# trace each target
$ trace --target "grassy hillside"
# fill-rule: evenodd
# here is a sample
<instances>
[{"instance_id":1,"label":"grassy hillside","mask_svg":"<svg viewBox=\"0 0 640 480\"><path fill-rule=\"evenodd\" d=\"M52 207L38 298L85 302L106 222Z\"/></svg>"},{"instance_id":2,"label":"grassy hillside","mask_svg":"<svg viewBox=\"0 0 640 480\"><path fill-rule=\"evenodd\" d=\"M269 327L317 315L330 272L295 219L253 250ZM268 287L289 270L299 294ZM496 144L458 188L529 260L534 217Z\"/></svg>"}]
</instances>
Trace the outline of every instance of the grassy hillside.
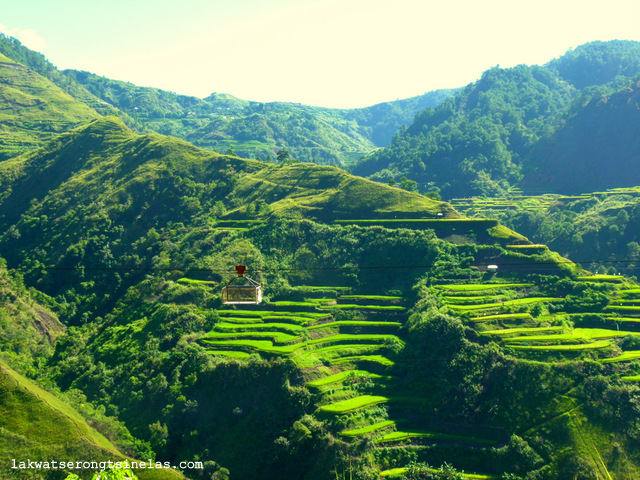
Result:
<instances>
[{"instance_id":1,"label":"grassy hillside","mask_svg":"<svg viewBox=\"0 0 640 480\"><path fill-rule=\"evenodd\" d=\"M12 468L14 464L19 467L20 462L48 462L83 462L122 461L126 459L109 441L90 426L86 422L79 414L68 405L19 374L0 361L0 389L3 393L0 408L0 470L5 478L15 478L46 479L63 478L67 472L85 475L91 475L101 468L74 469L34 468L21 470ZM135 470L140 479L162 480L185 478L176 472L168 469L152 470Z\"/></svg>"},{"instance_id":2,"label":"grassy hillside","mask_svg":"<svg viewBox=\"0 0 640 480\"><path fill-rule=\"evenodd\" d=\"M196 148L180 140L155 134L138 137L117 119L103 119L60 137L46 149L0 163L1 211L0 221L5 232L0 241L0 249L10 265L18 265L48 293L68 299L94 288L86 275L76 268L82 264L107 268L95 278L125 288L124 278L141 276L146 268L167 267L179 260L159 255L157 236L163 230L174 232L197 226L211 229L246 228L274 217L304 216L324 220L397 217L432 218L439 212L451 217L458 216L449 205L419 195L354 177L337 168L301 164L279 167L256 161L224 156ZM97 306L116 298L91 296L84 299ZM118 273L107 269L124 263L126 269ZM42 266L59 268L42 275L39 270ZM68 313L75 317L82 314L72 309Z\"/></svg>"},{"instance_id":3,"label":"grassy hillside","mask_svg":"<svg viewBox=\"0 0 640 480\"><path fill-rule=\"evenodd\" d=\"M0 53L46 78L65 92L72 97L90 107L101 115L117 115L124 119L128 125L134 125L135 121L129 117L123 112L101 99L92 94L79 83L64 75L40 53L31 50L21 44L19 40L0 33Z\"/></svg>"},{"instance_id":4,"label":"grassy hillside","mask_svg":"<svg viewBox=\"0 0 640 480\"><path fill-rule=\"evenodd\" d=\"M42 148L0 162L0 253L15 270L0 269L0 347L6 360L56 386L110 441L97 434L71 408L4 365L0 365L0 452L7 458L53 455L61 458L118 456L113 444L167 463L202 459L204 468L185 472L190 478L299 479L374 479L428 471L446 463L469 478L498 479L636 478L640 473L639 443L640 289L635 280L616 275L593 275L541 244L535 244L491 216L464 218L450 204L351 175L337 167L295 163L281 166L203 150L180 139L157 134L137 135L116 118L102 118L58 136ZM492 174L519 176L511 169L546 131L545 120L558 119L574 88L547 69L520 67L506 71L493 69L441 108L421 114L408 132L437 149L443 176L450 158L461 159L451 192L470 181L510 187ZM237 279L233 265L248 264L248 275L264 287L262 305L222 305L221 287ZM547 197L521 199L527 214L565 200L577 212L587 203L608 216L628 199ZM252 121L265 122L269 109L298 123L310 112L281 105L244 105L236 99L217 95L209 100L229 108L255 108ZM185 107L189 99L123 86L120 99ZM482 208L511 208L507 203L484 198ZM170 478L171 471L149 469L147 478ZM471 156L474 144L484 146L491 155ZM632 220L616 214L616 228ZM492 114L500 126L486 123Z\"/></svg>"},{"instance_id":5,"label":"grassy hillside","mask_svg":"<svg viewBox=\"0 0 640 480\"><path fill-rule=\"evenodd\" d=\"M488 478L499 478L505 473L562 479L579 474L631 478L639 471L634 446L638 435L626 427L635 417L631 405L638 392L631 379L636 369L636 311L616 311L621 300L633 297L634 283L620 277L578 276L556 257L535 249L514 252L494 244L453 244L437 238L430 230L324 225L289 219L222 234L201 228L161 234L172 237L173 251L188 253L198 261L180 272L155 272L128 292L98 323L92 325L87 349L62 348L58 353L60 386L79 388L109 408L117 407L123 420L140 436L153 424L166 427L166 443L146 434L160 455L170 458L213 452L213 458L243 478L331 478L350 473L373 479L383 470L406 467L412 460L438 466L444 462ZM219 304L219 288L230 279L234 258L244 258L252 268L249 274L263 284L266 299L262 306L231 307ZM481 267L491 262L501 263L498 274L490 274ZM105 385L127 385L107 392Z\"/></svg>"},{"instance_id":6,"label":"grassy hillside","mask_svg":"<svg viewBox=\"0 0 640 480\"><path fill-rule=\"evenodd\" d=\"M0 355L7 361L29 375L35 376L44 365L53 352L55 341L64 333L65 328L56 315L45 303L47 299L37 292L29 292L19 277L9 275L6 269L6 262L0 258Z\"/></svg>"},{"instance_id":7,"label":"grassy hillside","mask_svg":"<svg viewBox=\"0 0 640 480\"><path fill-rule=\"evenodd\" d=\"M97 113L86 105L70 96L42 76L0 54L0 145L0 161L30 149L39 147L57 135L99 117Z\"/></svg>"}]
</instances>

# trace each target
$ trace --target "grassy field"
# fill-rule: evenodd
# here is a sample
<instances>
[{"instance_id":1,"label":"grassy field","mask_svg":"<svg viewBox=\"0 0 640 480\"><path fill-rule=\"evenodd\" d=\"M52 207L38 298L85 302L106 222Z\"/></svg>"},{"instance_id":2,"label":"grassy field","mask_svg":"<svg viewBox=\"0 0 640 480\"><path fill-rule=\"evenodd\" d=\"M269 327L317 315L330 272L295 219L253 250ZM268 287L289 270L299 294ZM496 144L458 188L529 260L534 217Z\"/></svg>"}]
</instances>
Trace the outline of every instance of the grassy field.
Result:
<instances>
[{"instance_id":1,"label":"grassy field","mask_svg":"<svg viewBox=\"0 0 640 480\"><path fill-rule=\"evenodd\" d=\"M635 350L633 351L625 351L620 355L616 357L603 359L601 361L604 363L615 363L635 360L640 358L640 351Z\"/></svg>"},{"instance_id":2,"label":"grassy field","mask_svg":"<svg viewBox=\"0 0 640 480\"><path fill-rule=\"evenodd\" d=\"M507 307L525 305L547 302L559 302L564 300L562 298L546 297L528 297L526 298L522 298L511 300L507 300L503 302L496 302L484 304L472 305L448 305L449 308L453 310L465 311L480 310L503 307Z\"/></svg>"},{"instance_id":3,"label":"grassy field","mask_svg":"<svg viewBox=\"0 0 640 480\"><path fill-rule=\"evenodd\" d=\"M353 437L360 436L375 432L386 428L391 426L395 426L396 422L391 420L387 420L355 429L341 431L340 434L344 436L348 436Z\"/></svg>"},{"instance_id":4,"label":"grassy field","mask_svg":"<svg viewBox=\"0 0 640 480\"><path fill-rule=\"evenodd\" d=\"M344 414L367 407L382 403L385 403L389 401L389 397L370 395L364 395L327 405L319 407L321 411L337 414Z\"/></svg>"},{"instance_id":5,"label":"grassy field","mask_svg":"<svg viewBox=\"0 0 640 480\"><path fill-rule=\"evenodd\" d=\"M471 317L470 319L471 321L480 322L501 320L514 319L528 319L533 317L528 313L512 313L510 314L501 314L491 315L476 317Z\"/></svg>"},{"instance_id":6,"label":"grassy field","mask_svg":"<svg viewBox=\"0 0 640 480\"><path fill-rule=\"evenodd\" d=\"M468 443L474 443L488 445L492 445L498 443L496 440L485 439L481 438L458 435L446 434L433 432L417 431L405 432L407 431L395 431L387 434L376 441L379 443L405 441L414 438L420 438L429 439L435 441L458 441Z\"/></svg>"},{"instance_id":7,"label":"grassy field","mask_svg":"<svg viewBox=\"0 0 640 480\"><path fill-rule=\"evenodd\" d=\"M371 378L381 378L383 376L363 370L348 370L313 381L307 383L308 386L315 387L319 387L341 382L351 376L365 376Z\"/></svg>"},{"instance_id":8,"label":"grassy field","mask_svg":"<svg viewBox=\"0 0 640 480\"><path fill-rule=\"evenodd\" d=\"M439 285L435 287L437 288L446 290L457 291L478 291L498 289L524 288L533 286L533 284L515 283L488 283L484 284L472 284L450 285Z\"/></svg>"},{"instance_id":9,"label":"grassy field","mask_svg":"<svg viewBox=\"0 0 640 480\"><path fill-rule=\"evenodd\" d=\"M593 350L606 348L611 346L610 340L601 340L590 343L582 344L558 345L518 345L510 344L504 345L508 348L519 350L540 351L559 352L563 351L570 352L575 352L587 350Z\"/></svg>"}]
</instances>

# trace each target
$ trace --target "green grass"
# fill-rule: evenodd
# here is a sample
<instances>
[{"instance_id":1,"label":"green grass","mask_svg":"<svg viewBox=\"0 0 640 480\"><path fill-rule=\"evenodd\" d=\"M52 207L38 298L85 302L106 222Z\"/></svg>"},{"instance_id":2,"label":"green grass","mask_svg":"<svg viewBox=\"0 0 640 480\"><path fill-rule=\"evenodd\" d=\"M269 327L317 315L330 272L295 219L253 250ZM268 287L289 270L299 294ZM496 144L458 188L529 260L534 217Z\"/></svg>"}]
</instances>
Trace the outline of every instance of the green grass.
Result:
<instances>
[{"instance_id":1,"label":"green grass","mask_svg":"<svg viewBox=\"0 0 640 480\"><path fill-rule=\"evenodd\" d=\"M621 282L625 280L625 277L617 275L592 275L590 276L581 276L577 277L577 280L592 282L608 281L611 282Z\"/></svg>"},{"instance_id":2,"label":"green grass","mask_svg":"<svg viewBox=\"0 0 640 480\"><path fill-rule=\"evenodd\" d=\"M411 438L427 438L435 440L454 440L472 443L486 444L489 445L496 444L498 441L493 440L457 435L432 432L416 431L411 432L399 431L395 431L384 435L381 439L377 439L377 443L382 443L407 440Z\"/></svg>"},{"instance_id":3,"label":"green grass","mask_svg":"<svg viewBox=\"0 0 640 480\"><path fill-rule=\"evenodd\" d=\"M314 356L324 358L333 358L333 355L325 355L332 353L337 353L339 357L342 354L347 353L351 354L356 353L362 354L375 352L383 348L383 345L377 344L339 344L341 345L336 345L324 347L312 350L308 350L302 355L306 357Z\"/></svg>"},{"instance_id":4,"label":"green grass","mask_svg":"<svg viewBox=\"0 0 640 480\"><path fill-rule=\"evenodd\" d=\"M289 343L300 339L302 337L298 336L276 331L256 332L255 331L245 332L247 331L239 332L224 333L223 332L208 332L204 338L205 340L212 339L216 340L221 339L241 339L245 338L252 339L268 339L278 343Z\"/></svg>"},{"instance_id":5,"label":"green grass","mask_svg":"<svg viewBox=\"0 0 640 480\"><path fill-rule=\"evenodd\" d=\"M315 387L319 387L341 382L345 379L353 375L361 376L365 376L371 378L383 378L377 374L368 372L364 370L347 370L333 375L309 382L307 384L308 386Z\"/></svg>"},{"instance_id":6,"label":"green grass","mask_svg":"<svg viewBox=\"0 0 640 480\"><path fill-rule=\"evenodd\" d=\"M231 347L246 348L260 352L279 354L290 354L296 350L303 347L304 343L300 343L284 346L274 346L272 342L267 340L251 340L247 339L219 341L206 339L203 339L202 342L212 347Z\"/></svg>"},{"instance_id":7,"label":"green grass","mask_svg":"<svg viewBox=\"0 0 640 480\"><path fill-rule=\"evenodd\" d=\"M320 406L319 410L326 412L338 414L343 414L381 403L385 403L389 401L389 397L369 395L364 395L327 405Z\"/></svg>"},{"instance_id":8,"label":"green grass","mask_svg":"<svg viewBox=\"0 0 640 480\"><path fill-rule=\"evenodd\" d=\"M177 280L177 283L185 284L202 285L208 285L213 286L218 285L218 282L211 281L199 280L187 278L181 278Z\"/></svg>"},{"instance_id":9,"label":"green grass","mask_svg":"<svg viewBox=\"0 0 640 480\"><path fill-rule=\"evenodd\" d=\"M600 360L604 363L615 363L640 359L640 351L627 351L616 357L608 358Z\"/></svg>"},{"instance_id":10,"label":"green grass","mask_svg":"<svg viewBox=\"0 0 640 480\"><path fill-rule=\"evenodd\" d=\"M345 299L361 299L384 300L392 300L394 301L399 300L403 300L403 297L396 296L374 295L357 295L341 295L340 298Z\"/></svg>"},{"instance_id":11,"label":"green grass","mask_svg":"<svg viewBox=\"0 0 640 480\"><path fill-rule=\"evenodd\" d=\"M400 322L391 321L387 322L381 321L336 321L320 324L318 324L307 327L308 330L313 330L336 327L345 326L378 327L387 326L398 327L402 325Z\"/></svg>"},{"instance_id":12,"label":"green grass","mask_svg":"<svg viewBox=\"0 0 640 480\"><path fill-rule=\"evenodd\" d=\"M249 353L240 351L224 350L207 350L207 353L213 355L220 355L229 357L234 358L244 358L249 357L252 355Z\"/></svg>"},{"instance_id":13,"label":"green grass","mask_svg":"<svg viewBox=\"0 0 640 480\"><path fill-rule=\"evenodd\" d=\"M455 291L478 291L495 289L508 288L515 288L530 287L534 284L514 283L504 283L502 284L474 284L452 285L437 285L436 288L437 288Z\"/></svg>"},{"instance_id":14,"label":"green grass","mask_svg":"<svg viewBox=\"0 0 640 480\"><path fill-rule=\"evenodd\" d=\"M226 317L222 317L224 321L215 325L225 324L223 323L232 324L241 324L245 325L256 324L262 324L263 322L260 317Z\"/></svg>"},{"instance_id":15,"label":"green grass","mask_svg":"<svg viewBox=\"0 0 640 480\"><path fill-rule=\"evenodd\" d=\"M576 328L572 331L567 333L547 335L525 336L510 338L509 341L525 342L564 341L585 341L616 338L631 335L640 336L640 333L596 328Z\"/></svg>"},{"instance_id":16,"label":"green grass","mask_svg":"<svg viewBox=\"0 0 640 480\"><path fill-rule=\"evenodd\" d=\"M403 476L407 469L406 467L401 467L399 468L394 468L386 470L380 472L380 477L385 478L395 479L399 479ZM491 475L471 473L462 473L463 477L470 480L496 480L500 477L498 477ZM432 469L435 473L436 469Z\"/></svg>"},{"instance_id":17,"label":"green grass","mask_svg":"<svg viewBox=\"0 0 640 480\"><path fill-rule=\"evenodd\" d=\"M355 362L368 362L377 363L383 366L391 367L396 363L381 355L357 355L353 356L342 357L337 359L332 360L332 363L337 365L346 363Z\"/></svg>"},{"instance_id":18,"label":"green grass","mask_svg":"<svg viewBox=\"0 0 640 480\"><path fill-rule=\"evenodd\" d=\"M640 306L629 306L613 305L609 305L604 308L604 310L611 311L621 311L632 312L636 312L640 313Z\"/></svg>"},{"instance_id":19,"label":"green grass","mask_svg":"<svg viewBox=\"0 0 640 480\"><path fill-rule=\"evenodd\" d=\"M295 288L300 289L303 291L308 290L312 291L317 290L333 290L340 291L351 290L351 287L341 286L300 286Z\"/></svg>"},{"instance_id":20,"label":"green grass","mask_svg":"<svg viewBox=\"0 0 640 480\"><path fill-rule=\"evenodd\" d=\"M302 332L303 328L302 326L296 324L280 323L259 323L241 324L222 322L215 325L214 329L217 331L230 332L266 331L284 331L284 333L289 333L293 335L298 335Z\"/></svg>"},{"instance_id":21,"label":"green grass","mask_svg":"<svg viewBox=\"0 0 640 480\"><path fill-rule=\"evenodd\" d=\"M510 314L505 314L491 315L479 317L473 317L469 319L476 322L499 320L514 319L518 318L522 319L527 318L532 318L529 313L512 313Z\"/></svg>"},{"instance_id":22,"label":"green grass","mask_svg":"<svg viewBox=\"0 0 640 480\"><path fill-rule=\"evenodd\" d=\"M269 304L277 307L289 307L293 306L298 307L305 307L314 308L317 306L317 302L303 301L278 301L274 302L270 302Z\"/></svg>"},{"instance_id":23,"label":"green grass","mask_svg":"<svg viewBox=\"0 0 640 480\"><path fill-rule=\"evenodd\" d=\"M575 351L599 349L606 348L611 346L610 340L600 340L598 341L586 344L558 345L541 346L513 345L510 344L505 347L518 350L541 351Z\"/></svg>"},{"instance_id":24,"label":"green grass","mask_svg":"<svg viewBox=\"0 0 640 480\"><path fill-rule=\"evenodd\" d=\"M265 318L270 317L306 317L316 319L329 317L331 314L318 312L291 312L267 310L223 310L217 310L217 313L222 316L228 315L233 316L250 316L254 317L256 316Z\"/></svg>"},{"instance_id":25,"label":"green grass","mask_svg":"<svg viewBox=\"0 0 640 480\"><path fill-rule=\"evenodd\" d=\"M400 306L374 305L341 304L336 305L331 305L318 307L323 310L330 309L328 310L341 309L354 309L367 310L390 311L406 311L407 307Z\"/></svg>"},{"instance_id":26,"label":"green grass","mask_svg":"<svg viewBox=\"0 0 640 480\"><path fill-rule=\"evenodd\" d=\"M546 332L553 331L557 332L563 330L563 327L559 326L555 326L551 327L534 327L528 328L524 327L520 328L513 328L494 330L490 330L479 332L482 335L486 335L490 336L494 335L498 336L515 335L522 333Z\"/></svg>"},{"instance_id":27,"label":"green grass","mask_svg":"<svg viewBox=\"0 0 640 480\"><path fill-rule=\"evenodd\" d=\"M564 300L562 298L546 297L529 297L510 300L498 303L481 304L475 305L448 305L448 308L455 310L466 311L475 310L479 310L502 307L502 306L506 307L539 303L546 302L559 302Z\"/></svg>"},{"instance_id":28,"label":"green grass","mask_svg":"<svg viewBox=\"0 0 640 480\"><path fill-rule=\"evenodd\" d=\"M350 430L345 430L339 433L340 435L347 436L351 437L364 435L392 426L396 424L396 422L392 420L387 420L380 422L363 427Z\"/></svg>"},{"instance_id":29,"label":"green grass","mask_svg":"<svg viewBox=\"0 0 640 480\"><path fill-rule=\"evenodd\" d=\"M348 342L352 341L361 342L368 342L381 343L387 340L399 340L397 336L381 334L338 334L304 342L308 345L315 345L333 342Z\"/></svg>"},{"instance_id":30,"label":"green grass","mask_svg":"<svg viewBox=\"0 0 640 480\"><path fill-rule=\"evenodd\" d=\"M476 304L485 303L489 301L493 301L495 302L499 300L499 297L493 296L481 295L483 296L455 296L444 295L442 298L446 304Z\"/></svg>"}]
</instances>

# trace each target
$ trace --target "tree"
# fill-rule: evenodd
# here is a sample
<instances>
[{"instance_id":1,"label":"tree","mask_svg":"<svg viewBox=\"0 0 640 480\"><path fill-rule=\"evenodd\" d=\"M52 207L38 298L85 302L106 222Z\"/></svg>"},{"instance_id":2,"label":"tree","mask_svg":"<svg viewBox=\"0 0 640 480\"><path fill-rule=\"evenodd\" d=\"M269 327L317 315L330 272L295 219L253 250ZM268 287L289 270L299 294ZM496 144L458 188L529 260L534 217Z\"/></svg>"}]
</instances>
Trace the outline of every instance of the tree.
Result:
<instances>
[{"instance_id":1,"label":"tree","mask_svg":"<svg viewBox=\"0 0 640 480\"><path fill-rule=\"evenodd\" d=\"M401 179L399 186L400 188L411 192L417 190L417 182L412 180L410 180L406 177L404 175Z\"/></svg>"},{"instance_id":2,"label":"tree","mask_svg":"<svg viewBox=\"0 0 640 480\"><path fill-rule=\"evenodd\" d=\"M279 149L276 156L278 162L282 165L286 165L290 164L294 162L289 151L285 149Z\"/></svg>"}]
</instances>

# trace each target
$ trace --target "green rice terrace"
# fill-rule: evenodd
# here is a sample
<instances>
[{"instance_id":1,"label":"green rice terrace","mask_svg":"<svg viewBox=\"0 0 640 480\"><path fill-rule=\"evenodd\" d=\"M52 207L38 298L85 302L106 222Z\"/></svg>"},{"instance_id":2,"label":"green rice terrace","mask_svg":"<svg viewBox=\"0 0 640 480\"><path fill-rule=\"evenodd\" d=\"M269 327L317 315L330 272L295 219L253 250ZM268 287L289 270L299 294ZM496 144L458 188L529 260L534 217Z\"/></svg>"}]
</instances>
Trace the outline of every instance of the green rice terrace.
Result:
<instances>
[{"instance_id":1,"label":"green rice terrace","mask_svg":"<svg viewBox=\"0 0 640 480\"><path fill-rule=\"evenodd\" d=\"M330 420L336 429L336 434L346 440L370 438L382 449L392 449L399 445L412 444L426 448L440 444L461 449L498 445L505 440L501 432L460 432L460 425L451 430L437 426L414 425L410 420L413 410L420 408L420 397L392 394L396 380L393 375L395 351L405 342L399 334L406 317L407 307L402 297L392 295L352 294L347 290L316 286L305 288L309 296L303 301L277 301L241 309L222 309L218 311L221 321L201 341L213 355L241 358L253 355L270 356L288 356L306 371L309 379L307 386L317 393L318 401L317 416ZM331 291L337 298L326 298Z\"/></svg>"},{"instance_id":2,"label":"green rice terrace","mask_svg":"<svg viewBox=\"0 0 640 480\"><path fill-rule=\"evenodd\" d=\"M415 390L397 355L407 340L404 328L410 307L405 298L389 294L359 293L348 287L306 286L298 288L306 294L304 300L279 299L249 306L223 307L217 311L220 321L200 341L211 355L233 358L237 361L254 356L291 358L304 372L307 387L315 393L316 417L329 421L335 435L347 442L368 441L375 445L383 478L401 478L406 463L394 454L409 447L419 459L455 465L467 471L466 478L496 479L501 477L474 468L480 458L508 444L509 438L504 428L486 425L446 424L435 419L425 422L423 412L426 399ZM509 354L530 361L552 364L583 357L598 361L603 365L620 365L615 374L626 382L640 382L640 289L623 277L598 275L580 278L583 285L598 285L607 293L608 301L587 311L572 312L566 296L549 294L537 283L518 281L517 276L502 280L496 275L481 283L434 284L428 289L440 308L459 318L476 333L481 343L493 342ZM570 392L556 400L552 418L538 418L522 430L541 428L539 423L569 416L579 407ZM619 312L620 304L633 308L638 302L638 310ZM636 337L637 342L625 340Z\"/></svg>"},{"instance_id":3,"label":"green rice terrace","mask_svg":"<svg viewBox=\"0 0 640 480\"><path fill-rule=\"evenodd\" d=\"M578 195L565 195L548 193L541 195L524 195L520 189L513 188L503 197L486 197L454 198L449 202L458 212L470 217L492 217L502 212L520 210L530 212L546 212L553 206L561 204L568 204L577 200L584 200L594 198L601 200L622 195L635 198L640 196L640 187L629 187L627 188L615 188L605 191L585 193Z\"/></svg>"}]
</instances>

